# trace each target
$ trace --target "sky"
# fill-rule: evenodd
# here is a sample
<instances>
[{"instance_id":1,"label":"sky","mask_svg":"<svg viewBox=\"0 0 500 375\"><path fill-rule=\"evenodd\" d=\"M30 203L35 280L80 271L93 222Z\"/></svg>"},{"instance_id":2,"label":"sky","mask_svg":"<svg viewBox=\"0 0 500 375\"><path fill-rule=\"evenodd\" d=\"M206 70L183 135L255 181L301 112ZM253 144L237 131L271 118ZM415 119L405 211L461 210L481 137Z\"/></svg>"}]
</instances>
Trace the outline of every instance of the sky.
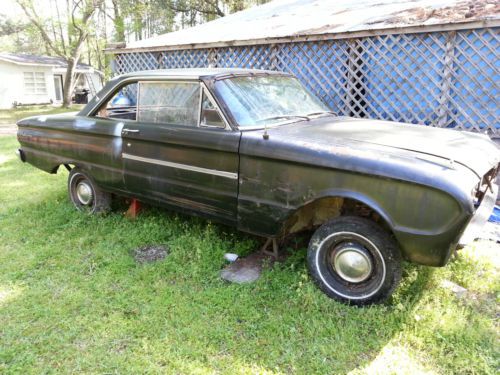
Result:
<instances>
[{"instance_id":1,"label":"sky","mask_svg":"<svg viewBox=\"0 0 500 375\"><path fill-rule=\"evenodd\" d=\"M24 18L24 14L22 10L15 0L0 0L1 5L0 10L0 14L5 14L7 17L15 19ZM59 5L59 9L61 10L66 8L66 0L34 0L35 5L35 9L40 12L40 15L45 17L51 14L53 6L56 1Z\"/></svg>"},{"instance_id":2,"label":"sky","mask_svg":"<svg viewBox=\"0 0 500 375\"><path fill-rule=\"evenodd\" d=\"M15 19L21 17L23 13L21 9L17 3L13 0L4 0L2 1L3 5L0 9L0 14L4 14L5 15L9 18L11 18ZM41 3L49 2L47 0L40 0L40 4Z\"/></svg>"}]
</instances>

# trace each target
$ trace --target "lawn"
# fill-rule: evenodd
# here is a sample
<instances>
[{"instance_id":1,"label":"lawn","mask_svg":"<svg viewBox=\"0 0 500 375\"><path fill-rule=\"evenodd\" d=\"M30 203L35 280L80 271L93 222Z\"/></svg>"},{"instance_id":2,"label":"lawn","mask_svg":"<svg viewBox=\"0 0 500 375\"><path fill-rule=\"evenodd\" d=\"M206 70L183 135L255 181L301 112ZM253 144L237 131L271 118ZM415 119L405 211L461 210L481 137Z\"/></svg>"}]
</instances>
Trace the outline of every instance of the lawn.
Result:
<instances>
[{"instance_id":1,"label":"lawn","mask_svg":"<svg viewBox=\"0 0 500 375\"><path fill-rule=\"evenodd\" d=\"M403 283L390 301L384 305L362 308L349 307L329 299L314 286L306 270L304 248L297 250L286 261L267 270L257 283L245 285L228 284L218 278L225 252L248 253L258 246L257 240L227 227L157 209L149 208L135 220L126 219L121 208L106 216L94 217L76 212L68 201L66 190L67 171L63 170L57 175L46 174L16 160L13 152L17 145L15 137L0 137L0 374L77 373L289 374L376 373L496 373L500 365L498 349L498 314L500 255L498 245L482 241L462 251L454 262L445 268L433 269L405 264ZM170 254L164 260L148 264L136 264L131 250L147 244L164 244L170 248ZM444 280L450 280L467 288L467 297L460 299L440 284Z\"/></svg>"}]
</instances>

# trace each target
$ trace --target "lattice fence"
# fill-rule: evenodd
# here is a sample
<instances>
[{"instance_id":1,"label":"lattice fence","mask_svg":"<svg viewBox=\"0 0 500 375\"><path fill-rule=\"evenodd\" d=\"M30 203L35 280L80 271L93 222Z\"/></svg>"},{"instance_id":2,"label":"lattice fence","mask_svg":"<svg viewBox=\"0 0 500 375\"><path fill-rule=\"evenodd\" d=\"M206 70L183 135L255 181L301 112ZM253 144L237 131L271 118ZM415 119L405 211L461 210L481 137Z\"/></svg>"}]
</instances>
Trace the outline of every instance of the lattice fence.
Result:
<instances>
[{"instance_id":1,"label":"lattice fence","mask_svg":"<svg viewBox=\"0 0 500 375\"><path fill-rule=\"evenodd\" d=\"M114 72L118 74L140 70L170 68L211 67L237 67L279 70L293 73L313 92L321 98L336 112L345 115L389 120L486 132L493 136L500 136L500 107L498 103L500 79L500 28L483 28L471 30L373 36L361 38L217 48L117 54L114 63Z\"/></svg>"}]
</instances>

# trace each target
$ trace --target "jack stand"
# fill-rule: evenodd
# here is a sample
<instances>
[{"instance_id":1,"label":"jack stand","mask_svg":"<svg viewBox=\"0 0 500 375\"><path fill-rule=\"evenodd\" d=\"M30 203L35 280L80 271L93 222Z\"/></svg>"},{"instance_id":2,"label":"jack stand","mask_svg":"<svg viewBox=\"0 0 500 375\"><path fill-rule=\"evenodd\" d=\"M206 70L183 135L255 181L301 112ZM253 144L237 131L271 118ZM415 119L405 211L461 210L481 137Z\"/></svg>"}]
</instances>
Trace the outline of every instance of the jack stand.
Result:
<instances>
[{"instance_id":1,"label":"jack stand","mask_svg":"<svg viewBox=\"0 0 500 375\"><path fill-rule=\"evenodd\" d=\"M261 252L267 255L274 257L277 261L279 254L278 240L275 238L268 238L265 243L261 249ZM268 248L271 243L272 243L272 251L269 251Z\"/></svg>"},{"instance_id":2,"label":"jack stand","mask_svg":"<svg viewBox=\"0 0 500 375\"><path fill-rule=\"evenodd\" d=\"M133 219L135 219L138 215L141 210L141 204L137 199L133 198L127 211L125 214L126 217Z\"/></svg>"}]
</instances>

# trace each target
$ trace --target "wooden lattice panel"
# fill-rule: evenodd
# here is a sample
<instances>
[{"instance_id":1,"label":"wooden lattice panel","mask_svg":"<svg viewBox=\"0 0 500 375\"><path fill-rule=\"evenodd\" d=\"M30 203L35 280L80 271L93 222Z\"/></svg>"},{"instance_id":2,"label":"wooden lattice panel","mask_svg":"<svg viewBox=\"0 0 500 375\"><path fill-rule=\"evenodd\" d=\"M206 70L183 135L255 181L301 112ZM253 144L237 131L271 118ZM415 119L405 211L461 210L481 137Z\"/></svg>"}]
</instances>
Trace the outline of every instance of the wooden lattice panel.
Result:
<instances>
[{"instance_id":1,"label":"wooden lattice panel","mask_svg":"<svg viewBox=\"0 0 500 375\"><path fill-rule=\"evenodd\" d=\"M297 76L309 90L313 92L339 114L477 131L500 135L500 110L498 102L500 79L500 28L482 28L470 30L373 36L360 38L256 45L202 49L190 49L160 52L124 53L115 56L114 69L115 74L148 69L211 67L234 67L279 70L290 72Z\"/></svg>"}]
</instances>

